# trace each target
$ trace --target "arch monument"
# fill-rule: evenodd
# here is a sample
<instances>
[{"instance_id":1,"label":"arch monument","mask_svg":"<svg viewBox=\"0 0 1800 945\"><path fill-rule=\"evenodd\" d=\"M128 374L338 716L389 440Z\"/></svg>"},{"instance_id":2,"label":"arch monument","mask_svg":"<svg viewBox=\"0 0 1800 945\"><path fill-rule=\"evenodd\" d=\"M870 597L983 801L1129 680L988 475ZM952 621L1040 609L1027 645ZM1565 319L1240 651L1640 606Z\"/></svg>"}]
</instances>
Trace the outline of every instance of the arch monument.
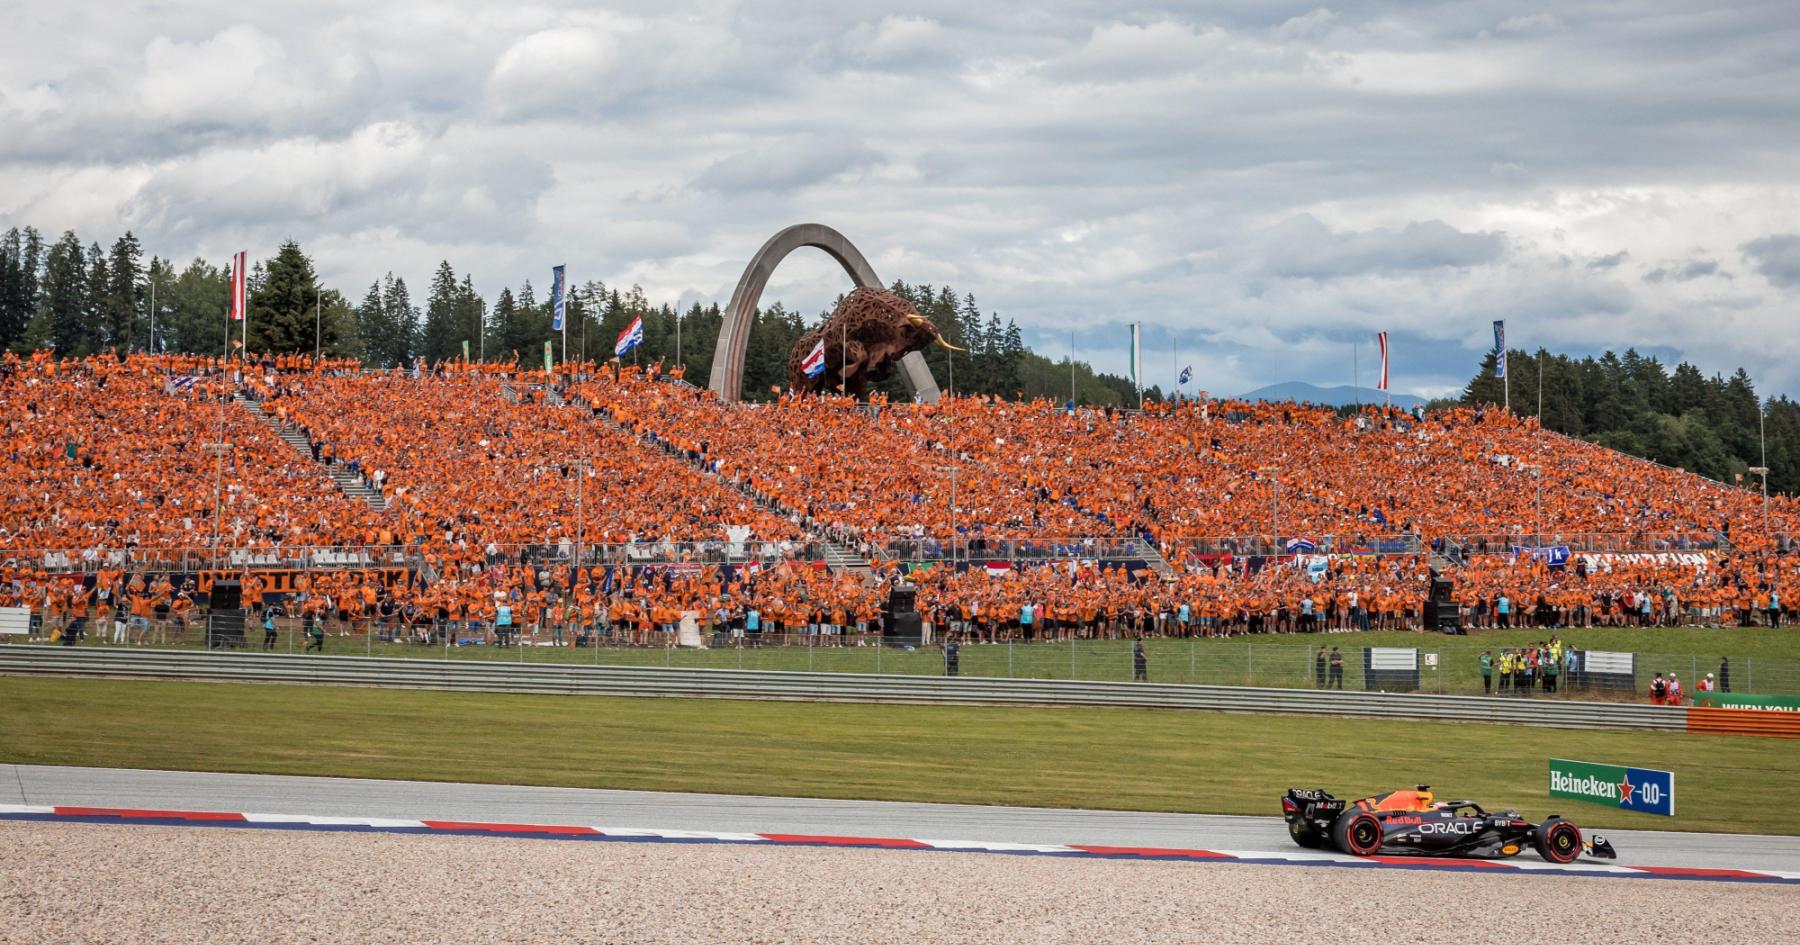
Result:
<instances>
[{"instance_id":1,"label":"arch monument","mask_svg":"<svg viewBox=\"0 0 1800 945\"><path fill-rule=\"evenodd\" d=\"M760 297L777 265L795 250L804 247L818 248L834 259L859 288L883 289L882 283L860 251L844 235L824 224L806 223L786 227L770 238L753 256L737 284L724 315L724 321L714 355L709 387L717 396L726 401L740 401L749 334ZM915 350L900 360L901 377L909 393L923 402L936 402L941 394L923 356Z\"/></svg>"}]
</instances>

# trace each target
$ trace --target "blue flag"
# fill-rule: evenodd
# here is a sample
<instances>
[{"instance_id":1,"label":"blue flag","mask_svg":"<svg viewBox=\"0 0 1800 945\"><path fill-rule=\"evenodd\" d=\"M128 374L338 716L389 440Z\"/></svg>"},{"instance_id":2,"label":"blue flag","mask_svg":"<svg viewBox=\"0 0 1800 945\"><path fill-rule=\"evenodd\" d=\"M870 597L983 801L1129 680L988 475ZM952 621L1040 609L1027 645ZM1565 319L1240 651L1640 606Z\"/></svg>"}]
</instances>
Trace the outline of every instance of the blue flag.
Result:
<instances>
[{"instance_id":1,"label":"blue flag","mask_svg":"<svg viewBox=\"0 0 1800 945\"><path fill-rule=\"evenodd\" d=\"M1503 320L1495 320L1493 324L1495 343L1494 350L1496 358L1496 364L1495 377L1500 378L1507 378L1507 349L1505 339L1505 329Z\"/></svg>"},{"instance_id":2,"label":"blue flag","mask_svg":"<svg viewBox=\"0 0 1800 945\"><path fill-rule=\"evenodd\" d=\"M1183 368L1178 379L1178 385L1184 385L1191 380L1192 372L1192 365Z\"/></svg>"},{"instance_id":3,"label":"blue flag","mask_svg":"<svg viewBox=\"0 0 1800 945\"><path fill-rule=\"evenodd\" d=\"M552 330L559 331L564 330L566 302L565 281L565 265L558 265L553 267L552 301L553 311L553 317Z\"/></svg>"}]
</instances>

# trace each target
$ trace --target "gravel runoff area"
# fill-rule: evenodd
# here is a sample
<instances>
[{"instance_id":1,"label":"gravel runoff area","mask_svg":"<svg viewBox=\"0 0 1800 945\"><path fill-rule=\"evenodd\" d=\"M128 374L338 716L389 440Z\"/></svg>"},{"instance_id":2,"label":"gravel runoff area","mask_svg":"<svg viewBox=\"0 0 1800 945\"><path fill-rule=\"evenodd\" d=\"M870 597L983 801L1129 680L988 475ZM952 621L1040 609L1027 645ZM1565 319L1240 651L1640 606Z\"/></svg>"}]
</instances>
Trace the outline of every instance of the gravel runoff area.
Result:
<instances>
[{"instance_id":1,"label":"gravel runoff area","mask_svg":"<svg viewBox=\"0 0 1800 945\"><path fill-rule=\"evenodd\" d=\"M1689 882L1035 858L931 852L618 843L71 824L0 823L0 943L212 943L361 942L426 943L981 943L1037 942L1412 943L1578 940L1734 943L1792 942L1796 896L1790 888Z\"/></svg>"}]
</instances>

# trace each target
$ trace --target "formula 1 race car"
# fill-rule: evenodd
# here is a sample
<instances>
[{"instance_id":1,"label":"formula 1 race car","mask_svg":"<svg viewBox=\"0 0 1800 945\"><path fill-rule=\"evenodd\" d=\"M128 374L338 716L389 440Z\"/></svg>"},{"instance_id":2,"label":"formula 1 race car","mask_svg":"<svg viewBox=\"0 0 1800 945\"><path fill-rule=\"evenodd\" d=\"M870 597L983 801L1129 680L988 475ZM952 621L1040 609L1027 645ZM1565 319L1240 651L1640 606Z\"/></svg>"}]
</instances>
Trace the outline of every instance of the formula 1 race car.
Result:
<instances>
[{"instance_id":1,"label":"formula 1 race car","mask_svg":"<svg viewBox=\"0 0 1800 945\"><path fill-rule=\"evenodd\" d=\"M1485 858L1511 858L1530 846L1545 860L1557 864L1571 864L1584 853L1593 858L1616 859L1614 847L1598 834L1585 838L1577 826L1554 815L1535 825L1513 810L1491 813L1469 800L1437 801L1426 784L1411 790L1391 791L1351 802L1317 789L1289 789L1281 804L1291 837L1301 847L1316 848L1329 844L1348 854L1367 857L1381 852Z\"/></svg>"}]
</instances>

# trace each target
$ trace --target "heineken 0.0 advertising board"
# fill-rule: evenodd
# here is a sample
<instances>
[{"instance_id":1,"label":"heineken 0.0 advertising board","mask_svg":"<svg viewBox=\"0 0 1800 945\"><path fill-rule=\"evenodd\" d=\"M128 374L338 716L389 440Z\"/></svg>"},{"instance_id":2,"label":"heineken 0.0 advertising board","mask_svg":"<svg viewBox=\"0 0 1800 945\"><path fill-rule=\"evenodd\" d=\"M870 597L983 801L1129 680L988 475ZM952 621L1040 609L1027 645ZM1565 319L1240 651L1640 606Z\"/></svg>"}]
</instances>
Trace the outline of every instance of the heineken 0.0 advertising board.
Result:
<instances>
[{"instance_id":1,"label":"heineken 0.0 advertising board","mask_svg":"<svg viewBox=\"0 0 1800 945\"><path fill-rule=\"evenodd\" d=\"M1667 771L1551 758L1549 762L1548 792L1551 797L1564 798L1605 805L1616 809L1668 816L1674 815L1673 773Z\"/></svg>"}]
</instances>

